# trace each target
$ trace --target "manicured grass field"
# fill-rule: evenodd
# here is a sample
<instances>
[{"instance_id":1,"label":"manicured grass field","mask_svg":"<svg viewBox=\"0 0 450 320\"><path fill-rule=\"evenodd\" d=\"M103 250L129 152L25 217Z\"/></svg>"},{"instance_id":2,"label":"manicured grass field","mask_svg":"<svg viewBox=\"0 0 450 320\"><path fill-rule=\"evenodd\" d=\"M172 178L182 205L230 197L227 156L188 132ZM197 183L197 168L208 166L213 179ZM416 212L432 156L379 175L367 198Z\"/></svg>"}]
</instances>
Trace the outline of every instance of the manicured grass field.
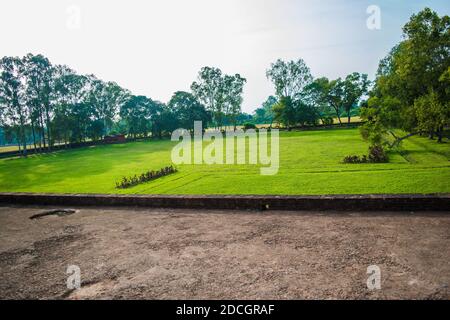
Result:
<instances>
[{"instance_id":1,"label":"manicured grass field","mask_svg":"<svg viewBox=\"0 0 450 320\"><path fill-rule=\"evenodd\" d=\"M363 154L367 152L367 144L363 142L357 129L338 129L300 132L280 132L280 168L278 174L273 176L261 176L258 165L178 165L179 172L129 189L121 190L115 189L115 181L122 177L141 173L150 169L157 169L171 164L171 150L175 143L167 140L98 146L33 156L23 159L16 158L0 160L0 191L74 193L125 193L148 194L355 194L382 193L450 193L450 143L439 144L422 137L414 137L404 142L402 154L390 153L390 162L385 164L345 164L341 162L344 156L351 154Z\"/></svg>"}]
</instances>

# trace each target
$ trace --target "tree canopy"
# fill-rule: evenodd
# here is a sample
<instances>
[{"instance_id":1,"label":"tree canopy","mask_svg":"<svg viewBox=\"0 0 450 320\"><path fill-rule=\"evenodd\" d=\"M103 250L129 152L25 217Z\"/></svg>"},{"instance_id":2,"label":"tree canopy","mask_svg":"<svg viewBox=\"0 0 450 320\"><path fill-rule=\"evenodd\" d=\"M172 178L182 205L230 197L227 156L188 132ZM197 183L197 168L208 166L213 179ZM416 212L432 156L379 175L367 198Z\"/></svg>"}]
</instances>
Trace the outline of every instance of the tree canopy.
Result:
<instances>
[{"instance_id":1,"label":"tree canopy","mask_svg":"<svg viewBox=\"0 0 450 320\"><path fill-rule=\"evenodd\" d=\"M403 36L404 40L394 47L386 57L380 61L377 77L366 108L363 108L362 116L368 121L362 131L364 136L375 144L387 143L385 134L390 133L395 139L391 146L397 145L403 139L415 134L428 133L432 139L436 135L441 142L444 130L449 123L450 115L449 101L450 36L450 16L439 17L437 13L428 8L426 8L420 12L412 16L410 20L403 28ZM400 137L395 134L395 129L400 129L406 132L406 136Z\"/></svg>"}]
</instances>

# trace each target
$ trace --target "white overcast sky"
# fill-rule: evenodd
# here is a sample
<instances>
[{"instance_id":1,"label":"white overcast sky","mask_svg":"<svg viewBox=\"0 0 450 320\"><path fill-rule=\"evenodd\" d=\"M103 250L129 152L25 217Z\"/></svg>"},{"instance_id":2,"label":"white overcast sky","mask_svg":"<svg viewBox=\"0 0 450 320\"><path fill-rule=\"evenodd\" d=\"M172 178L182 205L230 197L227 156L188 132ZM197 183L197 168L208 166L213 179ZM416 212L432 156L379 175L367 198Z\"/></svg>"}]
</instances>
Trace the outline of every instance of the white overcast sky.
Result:
<instances>
[{"instance_id":1,"label":"white overcast sky","mask_svg":"<svg viewBox=\"0 0 450 320\"><path fill-rule=\"evenodd\" d=\"M428 5L441 15L450 13L450 0L425 1L409 0L320 0L133 0L72 0L1 0L0 5L0 56L22 56L29 52L45 54L54 64L66 64L81 73L92 73L104 80L115 81L135 94L141 94L167 103L174 91L181 90L188 91L200 68L207 65L221 68L224 73L239 73L247 79L244 96L243 110L250 113L275 91L265 76L265 71L276 58L289 59L303 58L310 67L314 76L341 77L353 71L368 73L372 79L380 59L401 39L401 28L407 21L410 15ZM370 30L365 26L368 15L365 11L369 5L378 5L381 10L381 30ZM73 5L80 10L80 28L72 28L73 9Z\"/></svg>"}]
</instances>

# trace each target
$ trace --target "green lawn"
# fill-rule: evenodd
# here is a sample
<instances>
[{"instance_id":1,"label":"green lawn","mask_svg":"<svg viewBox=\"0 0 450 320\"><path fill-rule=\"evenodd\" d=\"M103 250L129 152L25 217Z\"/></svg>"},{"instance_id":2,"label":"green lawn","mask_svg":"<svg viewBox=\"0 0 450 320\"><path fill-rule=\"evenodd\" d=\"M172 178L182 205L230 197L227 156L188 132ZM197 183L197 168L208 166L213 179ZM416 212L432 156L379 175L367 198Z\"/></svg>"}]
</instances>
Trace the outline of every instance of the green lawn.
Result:
<instances>
[{"instance_id":1,"label":"green lawn","mask_svg":"<svg viewBox=\"0 0 450 320\"><path fill-rule=\"evenodd\" d=\"M280 168L278 174L273 176L262 176L257 165L180 165L178 173L125 190L115 190L115 181L122 177L140 173L150 169L157 169L171 164L170 155L174 143L166 140L91 147L28 157L24 159L17 158L0 160L0 191L79 193L125 193L148 194L356 194L379 193L450 193L450 143L438 144L425 138L415 137L404 142L402 155L396 153L390 154L390 162L385 164L341 164L343 157L350 154L362 154L367 152L367 144L362 141L357 129L339 129L299 132L280 132Z\"/></svg>"}]
</instances>

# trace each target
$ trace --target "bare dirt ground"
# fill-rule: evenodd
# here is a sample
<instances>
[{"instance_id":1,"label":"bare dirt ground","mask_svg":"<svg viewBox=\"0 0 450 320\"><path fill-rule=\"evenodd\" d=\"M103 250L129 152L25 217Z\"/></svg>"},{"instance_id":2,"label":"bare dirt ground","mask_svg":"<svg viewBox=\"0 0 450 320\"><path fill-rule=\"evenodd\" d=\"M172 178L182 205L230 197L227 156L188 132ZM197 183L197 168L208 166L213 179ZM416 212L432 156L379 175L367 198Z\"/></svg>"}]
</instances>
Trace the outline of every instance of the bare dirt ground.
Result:
<instances>
[{"instance_id":1,"label":"bare dirt ground","mask_svg":"<svg viewBox=\"0 0 450 320\"><path fill-rule=\"evenodd\" d=\"M0 299L101 299L105 298L126 299L289 299L374 299L381 298L404 299L450 299L450 215L443 213L343 213L213 211L154 209L137 209L79 208L77 212L69 215L53 215L30 219L34 215L49 209L32 207L0 207ZM81 270L82 288L70 291L66 285L68 265L78 265ZM381 290L369 290L366 286L368 265L378 265L381 270Z\"/></svg>"}]
</instances>

